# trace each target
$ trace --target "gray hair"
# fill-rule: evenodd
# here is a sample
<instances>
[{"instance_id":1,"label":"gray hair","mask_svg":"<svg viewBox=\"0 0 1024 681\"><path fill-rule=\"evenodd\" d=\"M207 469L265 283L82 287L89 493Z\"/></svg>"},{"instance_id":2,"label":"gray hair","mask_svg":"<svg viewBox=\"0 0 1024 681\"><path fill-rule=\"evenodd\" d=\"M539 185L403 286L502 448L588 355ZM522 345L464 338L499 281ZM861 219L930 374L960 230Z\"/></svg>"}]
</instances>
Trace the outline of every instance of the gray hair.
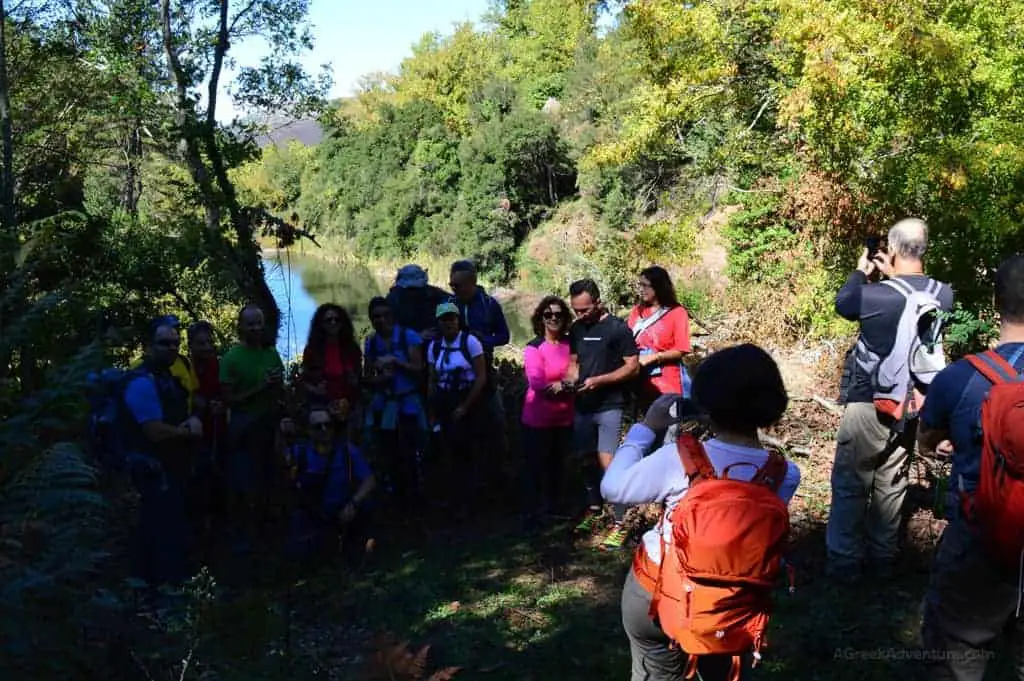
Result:
<instances>
[{"instance_id":1,"label":"gray hair","mask_svg":"<svg viewBox=\"0 0 1024 681\"><path fill-rule=\"evenodd\" d=\"M927 249L928 239L928 226L923 220L916 218L906 218L894 224L888 232L888 245L891 252L905 258L918 260L922 259Z\"/></svg>"},{"instance_id":2,"label":"gray hair","mask_svg":"<svg viewBox=\"0 0 1024 681\"><path fill-rule=\"evenodd\" d=\"M458 260L451 265L451 273L460 272L466 272L475 276L477 273L477 269L474 263L471 260L465 259L463 260Z\"/></svg>"}]
</instances>

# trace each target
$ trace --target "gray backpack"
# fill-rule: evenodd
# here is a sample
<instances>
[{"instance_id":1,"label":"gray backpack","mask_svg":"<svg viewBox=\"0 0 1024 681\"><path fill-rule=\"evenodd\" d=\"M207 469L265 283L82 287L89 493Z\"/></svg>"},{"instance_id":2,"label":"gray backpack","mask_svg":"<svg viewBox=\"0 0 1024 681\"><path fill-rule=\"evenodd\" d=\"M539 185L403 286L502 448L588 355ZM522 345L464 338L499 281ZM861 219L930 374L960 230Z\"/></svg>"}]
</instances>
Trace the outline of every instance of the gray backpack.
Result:
<instances>
[{"instance_id":1,"label":"gray backpack","mask_svg":"<svg viewBox=\"0 0 1024 681\"><path fill-rule=\"evenodd\" d=\"M891 352L883 358L866 346L861 336L855 349L855 360L871 378L874 395L874 404L879 411L892 417L899 423L917 417L922 404L914 392L924 394L934 378L946 365L942 339L943 317L938 297L942 284L931 279L924 290L918 290L898 277L881 282L903 295L905 301Z\"/></svg>"}]
</instances>

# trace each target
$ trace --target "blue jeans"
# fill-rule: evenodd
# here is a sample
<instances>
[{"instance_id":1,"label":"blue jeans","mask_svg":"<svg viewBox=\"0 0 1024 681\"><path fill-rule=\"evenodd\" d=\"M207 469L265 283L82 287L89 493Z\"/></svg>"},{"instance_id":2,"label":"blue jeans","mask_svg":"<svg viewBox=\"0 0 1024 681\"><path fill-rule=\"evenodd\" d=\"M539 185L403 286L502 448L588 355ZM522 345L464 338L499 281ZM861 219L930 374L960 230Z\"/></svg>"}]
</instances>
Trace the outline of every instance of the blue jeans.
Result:
<instances>
[{"instance_id":1,"label":"blue jeans","mask_svg":"<svg viewBox=\"0 0 1024 681\"><path fill-rule=\"evenodd\" d=\"M133 473L133 481L140 495L139 510L139 536L136 543L138 576L153 586L164 584L179 584L188 577L187 558L190 540L184 483L179 479L154 470L138 470Z\"/></svg>"}]
</instances>

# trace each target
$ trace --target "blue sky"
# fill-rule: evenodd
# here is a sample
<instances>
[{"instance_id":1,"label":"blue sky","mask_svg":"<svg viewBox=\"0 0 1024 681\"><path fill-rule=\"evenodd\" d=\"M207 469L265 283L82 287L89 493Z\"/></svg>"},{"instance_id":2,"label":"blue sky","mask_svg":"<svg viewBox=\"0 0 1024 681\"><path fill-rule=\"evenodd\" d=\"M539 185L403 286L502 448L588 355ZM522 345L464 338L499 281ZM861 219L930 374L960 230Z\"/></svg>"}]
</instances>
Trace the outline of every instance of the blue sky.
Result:
<instances>
[{"instance_id":1,"label":"blue sky","mask_svg":"<svg viewBox=\"0 0 1024 681\"><path fill-rule=\"evenodd\" d=\"M312 0L309 20L313 24L314 50L303 57L303 62L311 72L317 72L321 63L330 63L334 80L331 96L349 95L361 75L377 71L394 71L411 50L411 46L426 32L439 31L444 34L452 33L454 24L467 20L476 21L488 10L490 3L485 0ZM253 41L236 46L231 52L240 65L255 64L265 52L265 46ZM229 98L224 97L218 105L218 118L225 121L231 119L233 111Z\"/></svg>"}]
</instances>

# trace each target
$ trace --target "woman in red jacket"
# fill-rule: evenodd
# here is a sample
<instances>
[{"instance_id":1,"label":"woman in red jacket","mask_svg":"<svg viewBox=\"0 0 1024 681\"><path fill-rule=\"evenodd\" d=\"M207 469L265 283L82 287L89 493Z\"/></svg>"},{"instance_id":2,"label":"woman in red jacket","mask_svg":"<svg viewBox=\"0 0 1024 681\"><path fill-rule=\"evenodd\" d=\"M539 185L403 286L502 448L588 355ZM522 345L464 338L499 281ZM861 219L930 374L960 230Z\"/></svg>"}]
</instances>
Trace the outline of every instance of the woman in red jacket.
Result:
<instances>
[{"instance_id":1,"label":"woman in red jacket","mask_svg":"<svg viewBox=\"0 0 1024 681\"><path fill-rule=\"evenodd\" d=\"M327 303L318 307L313 317L307 342L303 355L303 382L312 406L326 407L337 419L345 420L359 398L359 382L362 371L362 355L358 344L355 339L354 326L348 313L341 307L333 303Z\"/></svg>"}]
</instances>

